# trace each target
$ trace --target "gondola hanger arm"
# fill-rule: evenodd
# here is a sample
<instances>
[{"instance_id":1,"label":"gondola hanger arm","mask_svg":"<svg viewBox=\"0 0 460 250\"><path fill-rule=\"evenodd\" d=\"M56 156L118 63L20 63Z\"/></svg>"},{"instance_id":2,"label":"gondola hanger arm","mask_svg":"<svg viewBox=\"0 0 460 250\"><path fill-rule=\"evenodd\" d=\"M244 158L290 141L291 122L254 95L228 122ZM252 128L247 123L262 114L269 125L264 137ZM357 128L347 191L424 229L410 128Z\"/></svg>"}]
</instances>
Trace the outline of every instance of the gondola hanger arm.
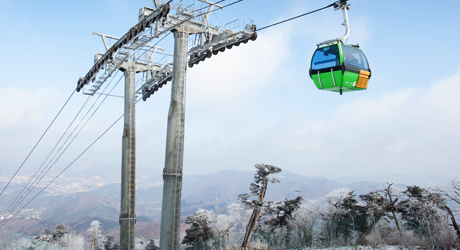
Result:
<instances>
[{"instance_id":1,"label":"gondola hanger arm","mask_svg":"<svg viewBox=\"0 0 460 250\"><path fill-rule=\"evenodd\" d=\"M348 19L347 11L349 8L350 4L349 3L348 5L346 0L342 0L334 3L334 6L335 10L343 9L342 10L344 18L344 22L345 23L341 24L345 26L345 33L343 37L335 39L328 40L317 44L318 47L322 45L326 45L340 42L342 43L348 38L350 31L350 29Z\"/></svg>"}]
</instances>

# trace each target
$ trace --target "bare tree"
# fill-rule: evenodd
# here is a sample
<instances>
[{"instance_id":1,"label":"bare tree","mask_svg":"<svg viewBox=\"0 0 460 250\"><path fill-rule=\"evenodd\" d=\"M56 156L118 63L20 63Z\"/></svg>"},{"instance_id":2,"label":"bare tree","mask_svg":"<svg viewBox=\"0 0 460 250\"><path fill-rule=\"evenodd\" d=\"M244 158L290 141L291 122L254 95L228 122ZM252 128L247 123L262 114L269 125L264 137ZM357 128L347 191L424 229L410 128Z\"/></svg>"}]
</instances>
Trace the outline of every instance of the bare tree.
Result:
<instances>
[{"instance_id":1,"label":"bare tree","mask_svg":"<svg viewBox=\"0 0 460 250\"><path fill-rule=\"evenodd\" d=\"M238 195L242 203L248 206L253 209L253 212L248 223L245 235L243 240L242 247L243 250L247 249L257 222L262 208L264 204L264 198L266 193L268 182L277 183L281 182L277 179L269 176L268 175L281 172L282 169L271 165L261 164L255 164L255 168L257 168L257 172L254 177L254 182L250 186L251 194L244 194ZM257 200L249 200L247 199L252 196L257 196Z\"/></svg>"}]
</instances>

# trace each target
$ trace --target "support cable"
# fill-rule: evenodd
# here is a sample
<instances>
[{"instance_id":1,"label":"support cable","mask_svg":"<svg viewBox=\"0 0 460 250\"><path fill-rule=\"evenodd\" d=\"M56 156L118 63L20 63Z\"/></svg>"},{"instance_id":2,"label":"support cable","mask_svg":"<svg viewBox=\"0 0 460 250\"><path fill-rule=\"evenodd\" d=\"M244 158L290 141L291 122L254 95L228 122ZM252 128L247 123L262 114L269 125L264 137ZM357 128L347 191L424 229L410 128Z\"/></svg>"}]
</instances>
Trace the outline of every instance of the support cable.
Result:
<instances>
[{"instance_id":1,"label":"support cable","mask_svg":"<svg viewBox=\"0 0 460 250\"><path fill-rule=\"evenodd\" d=\"M94 141L79 155L65 168L52 180L33 197L10 218L6 221L4 223L0 222L0 229L22 210L39 195L51 184L60 176L71 166L85 153L101 138L117 123L121 120L120 119L124 117L124 113L113 123ZM136 104L142 99L140 99L135 102Z\"/></svg>"},{"instance_id":2,"label":"support cable","mask_svg":"<svg viewBox=\"0 0 460 250\"><path fill-rule=\"evenodd\" d=\"M102 137L124 116L125 115L122 115L113 123L96 139L79 155L64 169L52 180L38 193L21 208L16 212L13 216L3 223L0 224L0 228L2 227L18 214L21 211L31 202L39 195L51 184L61 175L71 166L88 150Z\"/></svg>"},{"instance_id":3,"label":"support cable","mask_svg":"<svg viewBox=\"0 0 460 250\"><path fill-rule=\"evenodd\" d=\"M66 151L89 121L94 115L98 110L107 98L108 96L107 94L102 101L101 101L96 109L86 121L77 133L67 145L61 153L59 154L62 148L67 142L72 135L77 129L83 121L84 119L89 113L97 102L101 95L99 96L90 108L77 125L72 132L61 146L52 159L49 161L47 166L43 169L39 175L26 191L26 194L15 204L13 208L4 213L13 213L16 208L22 203L33 190L41 181L44 177ZM117 83L116 83L108 93L109 95L118 84L122 78L121 76ZM107 89L110 84L110 82L106 87L103 92ZM50 166L50 164L54 159L54 161ZM57 153L59 155L56 159Z\"/></svg>"},{"instance_id":4,"label":"support cable","mask_svg":"<svg viewBox=\"0 0 460 250\"><path fill-rule=\"evenodd\" d=\"M91 97L89 95L85 102L80 109L77 114L67 128L54 147L40 166L35 172L28 182L21 191L5 210L1 213L0 217L3 217L8 210L13 206L14 206L19 197L23 194L26 189L28 189L29 185L35 177L40 170L41 170L44 165L56 148L60 142L72 125ZM32 185L36 182L34 180L34 182Z\"/></svg>"},{"instance_id":5,"label":"support cable","mask_svg":"<svg viewBox=\"0 0 460 250\"><path fill-rule=\"evenodd\" d=\"M275 26L279 24L293 20L310 14L317 12L321 10L323 10L327 8L333 7L336 3L332 3L332 4L326 6L322 8L299 15L282 21L266 26L258 29L255 31L258 31Z\"/></svg>"},{"instance_id":6,"label":"support cable","mask_svg":"<svg viewBox=\"0 0 460 250\"><path fill-rule=\"evenodd\" d=\"M73 161L51 181L36 195L20 209L14 214L14 216L9 219L4 223L0 225L0 228L8 222L12 218L16 215L41 193L53 182L78 159L96 142L110 129L125 115L123 115L115 121L108 129L91 144ZM75 92L75 89L73 92L51 123L40 138L39 140L28 155L24 161L13 176L8 183L4 188L0 194L1 195L9 185L13 179L22 167L43 137L54 122ZM95 113L99 108L102 103L103 103L107 96L106 96L95 111L82 127L77 134L71 141L64 150L59 156L40 179L41 180L44 176L66 150L70 145L82 129ZM197 17L219 10L214 8L214 10L203 13L194 17L192 17L175 26L178 26L185 22ZM222 9L235 4L243 1L244 0L239 0L226 5L219 9ZM22 200L11 210L13 211L27 196L33 189L33 187ZM171 33L169 33L158 41L157 44L167 37ZM217 3L225 1L225 0L217 2ZM136 103L140 101L139 99ZM36 183L34 187L35 189Z\"/></svg>"},{"instance_id":7,"label":"support cable","mask_svg":"<svg viewBox=\"0 0 460 250\"><path fill-rule=\"evenodd\" d=\"M60 114L61 112L67 104L72 97L76 91L76 89L74 89L74 90L72 93L61 108L52 121L39 139L27 156L20 166L14 174L7 184L0 193L0 197L4 192L5 190L9 185L19 171L23 166L33 152L47 132L52 125Z\"/></svg>"}]
</instances>

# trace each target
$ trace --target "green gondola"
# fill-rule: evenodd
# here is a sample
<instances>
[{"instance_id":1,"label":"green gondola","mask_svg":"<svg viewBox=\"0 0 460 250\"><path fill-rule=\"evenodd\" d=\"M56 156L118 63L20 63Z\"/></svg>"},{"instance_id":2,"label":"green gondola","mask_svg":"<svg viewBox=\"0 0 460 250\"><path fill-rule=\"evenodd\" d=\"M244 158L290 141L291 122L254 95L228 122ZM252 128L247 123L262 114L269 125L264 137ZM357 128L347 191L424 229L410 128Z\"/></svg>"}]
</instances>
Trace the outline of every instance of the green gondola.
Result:
<instances>
[{"instance_id":1,"label":"green gondola","mask_svg":"<svg viewBox=\"0 0 460 250\"><path fill-rule=\"evenodd\" d=\"M371 72L365 54L356 46L351 46L342 44L338 42L338 43L318 48L314 54L311 62L310 75L318 89L326 90L340 93L367 89L368 82L371 75Z\"/></svg>"},{"instance_id":2,"label":"green gondola","mask_svg":"<svg viewBox=\"0 0 460 250\"><path fill-rule=\"evenodd\" d=\"M333 4L336 11L342 8L344 19L344 25L346 29L345 35L341 38L334 39L319 43L311 61L309 73L315 84L318 89L326 90L340 93L367 89L368 83L371 76L371 71L366 57L358 45L345 45L344 42L347 38L349 34L349 28L347 12L349 5L346 0L340 0Z\"/></svg>"}]
</instances>

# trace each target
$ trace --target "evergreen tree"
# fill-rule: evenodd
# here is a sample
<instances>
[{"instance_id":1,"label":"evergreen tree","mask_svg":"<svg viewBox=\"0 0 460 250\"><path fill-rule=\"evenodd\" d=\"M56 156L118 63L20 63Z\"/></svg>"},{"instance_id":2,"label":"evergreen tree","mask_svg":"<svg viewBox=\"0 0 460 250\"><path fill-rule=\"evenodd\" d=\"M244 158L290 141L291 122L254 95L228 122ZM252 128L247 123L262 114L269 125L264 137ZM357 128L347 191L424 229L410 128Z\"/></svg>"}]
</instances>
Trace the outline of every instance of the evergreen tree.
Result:
<instances>
[{"instance_id":1,"label":"evergreen tree","mask_svg":"<svg viewBox=\"0 0 460 250\"><path fill-rule=\"evenodd\" d=\"M264 233L270 238L270 236L274 236L275 231L278 229L280 230L282 235L282 240L284 240L286 249L290 247L290 243L292 228L292 220L294 212L300 208L301 202L303 199L300 195L294 199L290 200L286 199L281 202L272 203L268 203L268 205L264 210L264 212L261 217L271 217L273 218L264 221L264 224L268 226L265 231L260 225L257 231ZM275 245L280 245L282 242L271 241L269 238L269 241ZM282 232L285 228L286 229L285 233Z\"/></svg>"},{"instance_id":2,"label":"evergreen tree","mask_svg":"<svg viewBox=\"0 0 460 250\"><path fill-rule=\"evenodd\" d=\"M403 192L408 197L400 203L399 210L405 222L406 227L416 232L429 238L432 248L451 248L455 244L455 238L454 228L449 225L447 205L445 200L440 193L435 193L431 192L426 189L413 185L415 186L407 186L407 190Z\"/></svg>"},{"instance_id":3,"label":"evergreen tree","mask_svg":"<svg viewBox=\"0 0 460 250\"><path fill-rule=\"evenodd\" d=\"M103 243L104 245L104 249L107 250L112 250L113 248L113 242L114 238L110 236L108 237L107 237Z\"/></svg>"},{"instance_id":4,"label":"evergreen tree","mask_svg":"<svg viewBox=\"0 0 460 250\"><path fill-rule=\"evenodd\" d=\"M56 242L65 234L69 233L69 230L68 232L66 228L62 223L58 225L57 225L53 233L53 241Z\"/></svg>"},{"instance_id":5,"label":"evergreen tree","mask_svg":"<svg viewBox=\"0 0 460 250\"><path fill-rule=\"evenodd\" d=\"M361 241L368 235L369 235L381 219L394 209L395 204L397 201L397 199L391 202L387 198L376 191L372 191L367 194L360 195L363 204L356 206L357 212L356 225L356 229L362 233L361 237L359 241Z\"/></svg>"},{"instance_id":6,"label":"evergreen tree","mask_svg":"<svg viewBox=\"0 0 460 250\"><path fill-rule=\"evenodd\" d=\"M45 228L43 229L41 234L44 235L52 235L52 232L47 228Z\"/></svg>"},{"instance_id":7,"label":"evergreen tree","mask_svg":"<svg viewBox=\"0 0 460 250\"><path fill-rule=\"evenodd\" d=\"M319 239L326 245L331 246L335 242L339 242L343 240L346 242L352 233L355 224L354 220L357 214L356 209L357 200L355 198L354 191L351 191L347 188L339 188L332 191L323 198L325 205L320 209L319 213L322 217L322 221L320 224L320 232Z\"/></svg>"},{"instance_id":8,"label":"evergreen tree","mask_svg":"<svg viewBox=\"0 0 460 250\"><path fill-rule=\"evenodd\" d=\"M149 243L146 245L145 250L159 250L159 247L156 245L154 240L152 238Z\"/></svg>"},{"instance_id":9,"label":"evergreen tree","mask_svg":"<svg viewBox=\"0 0 460 250\"><path fill-rule=\"evenodd\" d=\"M423 208L423 204L429 202L433 203L434 207L442 209L446 206L444 198L438 193L432 193L425 189L415 185L413 186L407 186L407 190L403 192L408 198L400 202L398 212L401 212L402 217L405 221L405 225L409 230L413 230L418 232L422 234L429 235L425 228L420 225L420 212ZM434 214L434 211L430 212Z\"/></svg>"},{"instance_id":10,"label":"evergreen tree","mask_svg":"<svg viewBox=\"0 0 460 250\"><path fill-rule=\"evenodd\" d=\"M253 212L249 221L243 241L242 246L243 250L248 248L253 232L255 228L261 212L261 209L264 204L264 198L267 190L268 182L277 183L281 182L277 179L269 176L268 175L281 172L283 170L275 166L263 164L255 164L256 169L257 167L257 172L254 176L254 182L250 186L250 191L253 193L247 194L240 194L239 198L243 204L253 209ZM253 200L249 200L247 199L252 196L257 196L257 199Z\"/></svg>"},{"instance_id":11,"label":"evergreen tree","mask_svg":"<svg viewBox=\"0 0 460 250\"><path fill-rule=\"evenodd\" d=\"M53 232L52 232L47 228L45 228L43 229L41 234L35 237L35 239L40 240L38 241L51 242L53 241Z\"/></svg>"},{"instance_id":12,"label":"evergreen tree","mask_svg":"<svg viewBox=\"0 0 460 250\"><path fill-rule=\"evenodd\" d=\"M191 225L189 229L186 229L186 234L181 244L192 245L199 243L204 244L208 240L215 237L215 233L211 226L212 220L211 212L207 210L200 209L192 215L188 216L185 223Z\"/></svg>"}]
</instances>

